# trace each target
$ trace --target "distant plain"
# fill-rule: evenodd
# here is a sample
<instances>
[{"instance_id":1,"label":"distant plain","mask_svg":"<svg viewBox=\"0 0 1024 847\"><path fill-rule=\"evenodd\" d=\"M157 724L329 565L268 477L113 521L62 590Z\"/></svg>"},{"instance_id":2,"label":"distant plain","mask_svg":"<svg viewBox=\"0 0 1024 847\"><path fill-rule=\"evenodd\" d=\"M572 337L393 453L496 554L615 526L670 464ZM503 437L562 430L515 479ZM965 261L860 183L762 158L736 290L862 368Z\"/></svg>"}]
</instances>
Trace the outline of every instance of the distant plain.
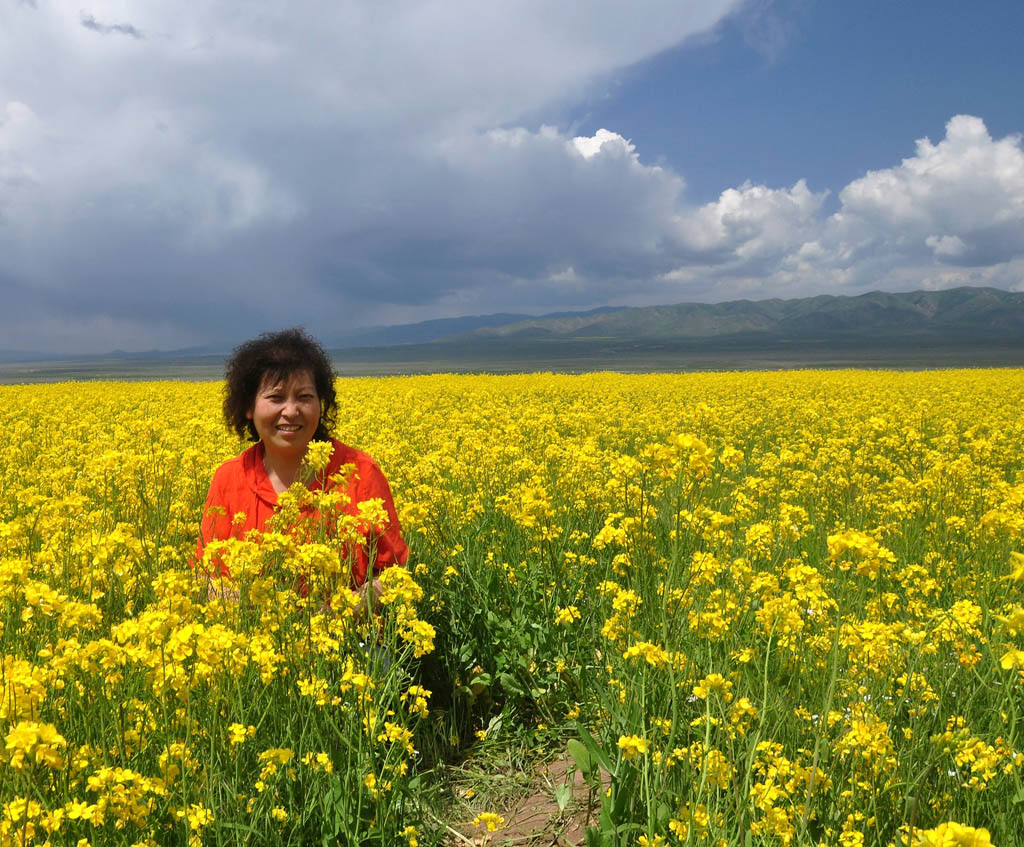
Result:
<instances>
[{"instance_id":1,"label":"distant plain","mask_svg":"<svg viewBox=\"0 0 1024 847\"><path fill-rule=\"evenodd\" d=\"M753 370L865 368L870 369L911 369L991 367L1024 367L1024 339L1001 338L989 342L976 338L938 340L907 337L872 341L833 340L760 343L754 340L654 341L647 339L578 338L484 345L476 342L356 348L329 351L338 375L344 377L383 376L435 373L487 373L620 371L624 373ZM0 364L0 384L41 383L102 380L221 380L224 355L170 356L77 359Z\"/></svg>"},{"instance_id":2,"label":"distant plain","mask_svg":"<svg viewBox=\"0 0 1024 847\"><path fill-rule=\"evenodd\" d=\"M877 291L857 296L821 296L784 300L743 300L712 304L686 303L664 306L596 309L536 317L506 314L426 321L415 324L351 330L324 339L340 376L380 376L434 373L590 372L594 371L647 372L861 368L911 369L1024 366L1024 293L988 288L963 287L945 290L890 293ZM220 380L227 351L196 348L171 352L119 353L93 357L24 361L31 356L0 357L0 383L32 383L74 380Z\"/></svg>"}]
</instances>

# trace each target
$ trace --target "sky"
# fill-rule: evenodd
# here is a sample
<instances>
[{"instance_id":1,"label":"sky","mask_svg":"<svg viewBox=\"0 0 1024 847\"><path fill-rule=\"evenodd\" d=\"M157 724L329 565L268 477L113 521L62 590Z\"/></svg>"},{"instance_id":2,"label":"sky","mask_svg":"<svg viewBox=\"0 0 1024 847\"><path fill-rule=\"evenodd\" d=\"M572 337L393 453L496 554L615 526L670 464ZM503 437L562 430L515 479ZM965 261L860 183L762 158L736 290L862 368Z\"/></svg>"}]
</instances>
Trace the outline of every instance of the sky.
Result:
<instances>
[{"instance_id":1,"label":"sky","mask_svg":"<svg viewBox=\"0 0 1024 847\"><path fill-rule=\"evenodd\" d=\"M796 297L984 285L1024 291L1024 50L1024 5L1019 0L837 3L830 0L595 0L572 4L526 0L363 0L171 3L166 0L0 0L0 349L67 354L233 345L262 331L300 324L332 345L354 327L509 311L534 314L599 306Z\"/></svg>"}]
</instances>

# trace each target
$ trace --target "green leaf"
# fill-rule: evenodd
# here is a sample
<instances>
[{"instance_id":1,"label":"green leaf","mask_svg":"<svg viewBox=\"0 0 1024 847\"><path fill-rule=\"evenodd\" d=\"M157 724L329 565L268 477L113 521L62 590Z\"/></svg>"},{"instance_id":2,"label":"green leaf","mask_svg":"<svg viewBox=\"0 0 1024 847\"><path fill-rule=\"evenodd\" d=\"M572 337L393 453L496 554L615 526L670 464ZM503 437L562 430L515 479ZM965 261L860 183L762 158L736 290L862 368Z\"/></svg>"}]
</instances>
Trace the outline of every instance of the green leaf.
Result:
<instances>
[{"instance_id":1,"label":"green leaf","mask_svg":"<svg viewBox=\"0 0 1024 847\"><path fill-rule=\"evenodd\" d=\"M572 784L567 782L559 785L555 788L554 795L556 803L560 812L565 810L572 798Z\"/></svg>"},{"instance_id":2,"label":"green leaf","mask_svg":"<svg viewBox=\"0 0 1024 847\"><path fill-rule=\"evenodd\" d=\"M591 755L603 769L610 773L613 771L612 764L608 757L601 749L597 743L587 730L587 729L577 722L576 728L581 740Z\"/></svg>"},{"instance_id":3,"label":"green leaf","mask_svg":"<svg viewBox=\"0 0 1024 847\"><path fill-rule=\"evenodd\" d=\"M637 771L631 769L627 771L624 779L614 789L614 804L611 813L612 820L618 824L622 819L627 806L633 793L633 790L637 775Z\"/></svg>"},{"instance_id":4,"label":"green leaf","mask_svg":"<svg viewBox=\"0 0 1024 847\"><path fill-rule=\"evenodd\" d=\"M588 780L590 779L594 769L594 760L587 748L582 742L576 739L569 739L567 746L567 750L577 767Z\"/></svg>"},{"instance_id":5,"label":"green leaf","mask_svg":"<svg viewBox=\"0 0 1024 847\"><path fill-rule=\"evenodd\" d=\"M502 672L498 675L498 679L506 693L523 696L525 693L522 686L512 674Z\"/></svg>"},{"instance_id":6,"label":"green leaf","mask_svg":"<svg viewBox=\"0 0 1024 847\"><path fill-rule=\"evenodd\" d=\"M237 830L237 831L250 833L251 835L259 837L262 833L260 831L247 824L231 822L218 822L218 826L225 829Z\"/></svg>"}]
</instances>

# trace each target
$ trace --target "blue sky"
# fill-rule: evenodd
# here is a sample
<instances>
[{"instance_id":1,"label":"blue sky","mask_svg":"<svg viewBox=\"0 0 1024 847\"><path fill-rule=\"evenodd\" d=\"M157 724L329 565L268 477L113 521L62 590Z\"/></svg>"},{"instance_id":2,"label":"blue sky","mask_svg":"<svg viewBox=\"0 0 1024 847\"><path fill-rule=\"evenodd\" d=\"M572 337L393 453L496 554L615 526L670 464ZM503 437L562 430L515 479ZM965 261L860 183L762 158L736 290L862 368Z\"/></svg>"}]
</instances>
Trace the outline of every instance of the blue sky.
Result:
<instances>
[{"instance_id":1,"label":"blue sky","mask_svg":"<svg viewBox=\"0 0 1024 847\"><path fill-rule=\"evenodd\" d=\"M471 0L351 0L340 4L98 0L20 0L0 6L0 297L0 349L79 352L231 344L266 329L302 323L331 343L343 343L349 327L503 311L543 312L588 307L982 285L1024 290L1024 105L1018 89L1024 74L1024 3L826 2L822 0L594 0L583 5L520 0L488 5Z\"/></svg>"},{"instance_id":2,"label":"blue sky","mask_svg":"<svg viewBox=\"0 0 1024 847\"><path fill-rule=\"evenodd\" d=\"M967 5L955 2L834 2L800 0L752 7L750 16L725 19L703 43L673 47L617 75L604 93L570 111L581 132L590 134L601 126L621 127L647 158L661 159L686 176L690 200L711 201L726 187L748 180L786 186L804 177L812 188L838 189L870 169L887 168L912 152L914 139L926 136L939 139L949 118L957 113L981 116L994 137L1024 131L1024 99L1020 91L1024 62L1020 41L1024 28L1024 3L1005 0Z\"/></svg>"}]
</instances>

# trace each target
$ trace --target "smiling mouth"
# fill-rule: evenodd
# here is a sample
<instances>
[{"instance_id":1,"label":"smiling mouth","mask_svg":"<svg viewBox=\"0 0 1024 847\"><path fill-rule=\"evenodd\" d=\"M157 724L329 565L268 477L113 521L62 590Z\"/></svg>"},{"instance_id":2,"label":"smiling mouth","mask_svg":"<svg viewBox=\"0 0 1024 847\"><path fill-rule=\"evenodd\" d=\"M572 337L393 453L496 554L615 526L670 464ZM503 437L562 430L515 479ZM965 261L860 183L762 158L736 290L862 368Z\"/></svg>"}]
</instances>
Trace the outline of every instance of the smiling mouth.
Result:
<instances>
[{"instance_id":1,"label":"smiling mouth","mask_svg":"<svg viewBox=\"0 0 1024 847\"><path fill-rule=\"evenodd\" d=\"M276 427L278 431L289 432L296 432L303 428L299 425L279 425Z\"/></svg>"}]
</instances>

